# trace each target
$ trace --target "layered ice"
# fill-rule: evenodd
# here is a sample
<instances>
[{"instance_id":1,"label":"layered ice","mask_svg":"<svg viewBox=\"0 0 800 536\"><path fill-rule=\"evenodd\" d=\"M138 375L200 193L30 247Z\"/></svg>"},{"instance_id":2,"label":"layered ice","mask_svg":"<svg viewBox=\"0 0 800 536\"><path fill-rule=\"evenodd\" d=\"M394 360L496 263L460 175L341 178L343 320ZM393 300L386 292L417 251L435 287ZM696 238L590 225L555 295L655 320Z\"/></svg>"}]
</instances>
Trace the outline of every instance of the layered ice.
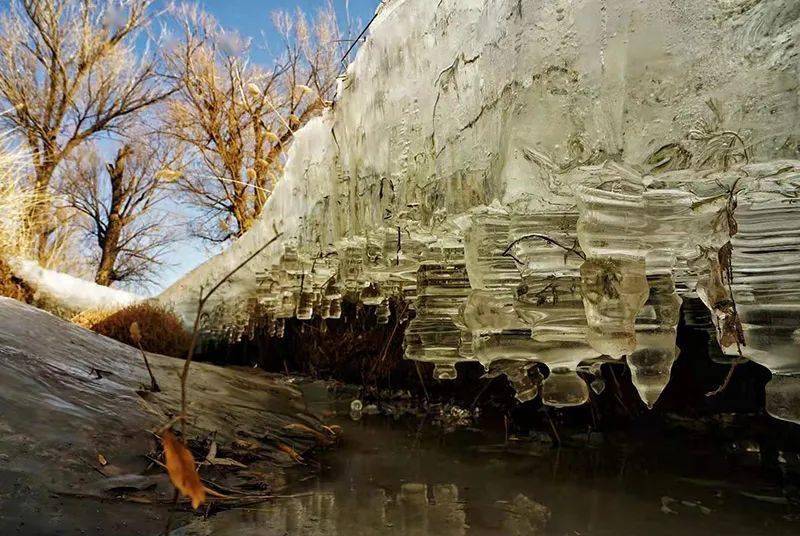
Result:
<instances>
[{"instance_id":1,"label":"layered ice","mask_svg":"<svg viewBox=\"0 0 800 536\"><path fill-rule=\"evenodd\" d=\"M667 383L678 352L675 341L679 319L714 335L714 358L728 363L751 358L775 374L767 389L768 410L779 417L800 422L800 52L800 4L793 0L590 0L582 2L563 0L390 0L382 4L366 41L341 78L334 107L298 132L282 177L258 224L231 247L168 289L160 298L192 317L200 288L213 284L279 231L282 238L232 277L214 298L204 328L209 336L281 335L285 318L339 317L343 298L373 306L378 322L390 322L389 299L404 301L415 314L405 334L406 357L433 363L437 379L454 378L462 361L480 362L490 375L506 374L524 401L540 395L546 404L559 407L583 404L603 381L593 380L603 363L626 362L643 401L652 407Z\"/></svg>"}]
</instances>

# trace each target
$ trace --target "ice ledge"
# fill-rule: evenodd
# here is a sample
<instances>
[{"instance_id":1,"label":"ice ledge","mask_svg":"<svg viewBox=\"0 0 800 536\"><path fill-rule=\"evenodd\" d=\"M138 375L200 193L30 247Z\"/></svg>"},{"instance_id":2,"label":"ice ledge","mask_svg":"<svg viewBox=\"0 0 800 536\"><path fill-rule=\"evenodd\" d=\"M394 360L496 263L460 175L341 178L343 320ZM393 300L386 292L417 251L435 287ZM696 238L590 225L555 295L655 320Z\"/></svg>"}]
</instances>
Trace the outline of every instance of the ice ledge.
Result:
<instances>
[{"instance_id":1,"label":"ice ledge","mask_svg":"<svg viewBox=\"0 0 800 536\"><path fill-rule=\"evenodd\" d=\"M544 402L557 406L581 404L589 391L582 378L596 373L603 361L626 359L643 400L652 406L669 378L682 300L700 298L711 313L710 329L731 361L748 358L768 366L779 378L770 384L768 406L779 417L800 421L799 276L800 262L798 60L791 46L800 34L800 14L791 0L713 3L676 0L559 2L394 0L382 9L365 44L341 80L336 106L298 133L286 169L258 224L234 245L165 291L162 298L190 317L200 288L214 283L279 230L284 238L232 278L217 295L205 325L209 336L243 337L263 331L280 335L284 318L336 317L345 294L375 308L380 321L388 321L387 297L402 296L417 313L406 334L406 356L435 363L439 378L453 377L459 362L472 359L512 379L522 400L536 396L539 386L525 371L538 361L551 370L541 387Z\"/></svg>"}]
</instances>

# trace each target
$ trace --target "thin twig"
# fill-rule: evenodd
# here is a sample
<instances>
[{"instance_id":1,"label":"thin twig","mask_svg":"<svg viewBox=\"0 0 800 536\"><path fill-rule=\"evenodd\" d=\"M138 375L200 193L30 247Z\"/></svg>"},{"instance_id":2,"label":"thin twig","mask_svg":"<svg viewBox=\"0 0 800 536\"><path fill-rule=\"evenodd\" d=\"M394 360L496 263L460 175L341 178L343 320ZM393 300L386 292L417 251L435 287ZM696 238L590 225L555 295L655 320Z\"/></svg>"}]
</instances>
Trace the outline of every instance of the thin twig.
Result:
<instances>
[{"instance_id":1,"label":"thin twig","mask_svg":"<svg viewBox=\"0 0 800 536\"><path fill-rule=\"evenodd\" d=\"M559 435L554 423L546 407L542 405L542 410L543 410L547 418L555 439L557 447L561 445L560 435Z\"/></svg>"},{"instance_id":2,"label":"thin twig","mask_svg":"<svg viewBox=\"0 0 800 536\"><path fill-rule=\"evenodd\" d=\"M725 378L723 382L719 387L714 390L705 394L706 397L711 397L715 396L719 394L725 390L729 384L733 376L734 372L739 362L735 360L731 365Z\"/></svg>"},{"instance_id":3,"label":"thin twig","mask_svg":"<svg viewBox=\"0 0 800 536\"><path fill-rule=\"evenodd\" d=\"M416 371L422 386L425 398L426 404L430 403L429 402L429 397L428 393L421 370L420 371L419 361L415 361L415 365Z\"/></svg>"},{"instance_id":4,"label":"thin twig","mask_svg":"<svg viewBox=\"0 0 800 536\"><path fill-rule=\"evenodd\" d=\"M404 306L403 310L399 312L395 310L395 322L392 331L387 340L375 367L372 369L375 370L378 366L382 365L387 355L390 345L393 340L403 316L408 308L408 304L404 301Z\"/></svg>"},{"instance_id":5,"label":"thin twig","mask_svg":"<svg viewBox=\"0 0 800 536\"><path fill-rule=\"evenodd\" d=\"M492 383L497 376L492 376L485 384L478 393L477 395L470 406L473 410L476 407L478 402L480 398Z\"/></svg>"},{"instance_id":6,"label":"thin twig","mask_svg":"<svg viewBox=\"0 0 800 536\"><path fill-rule=\"evenodd\" d=\"M631 416L632 414L631 412L620 396L621 390L622 392L621 386L615 375L613 366L608 368L608 369L611 376L615 384L615 388L614 392L615 398L628 415Z\"/></svg>"},{"instance_id":7,"label":"thin twig","mask_svg":"<svg viewBox=\"0 0 800 536\"><path fill-rule=\"evenodd\" d=\"M517 244L525 240L534 239L539 239L563 249L569 253L573 253L585 261L586 257L584 253L576 249L577 241L572 247L568 247L545 235L533 233L523 236L510 243L502 253L503 256L508 256L511 249Z\"/></svg>"},{"instance_id":8,"label":"thin twig","mask_svg":"<svg viewBox=\"0 0 800 536\"><path fill-rule=\"evenodd\" d=\"M213 293L221 287L226 281L278 239L282 234L275 231L274 237L255 251L229 272L215 285L205 295L201 286L197 311L194 322L191 340L186 359L184 363L180 378L181 382L181 431L185 439L185 424L187 415L186 406L186 384L191 363L198 338L201 318L204 306Z\"/></svg>"},{"instance_id":9,"label":"thin twig","mask_svg":"<svg viewBox=\"0 0 800 536\"><path fill-rule=\"evenodd\" d=\"M377 17L379 12L377 9L374 15L361 32L352 43L341 59L340 62L344 65L346 60L348 56L355 46L361 39L367 31L371 25Z\"/></svg>"},{"instance_id":10,"label":"thin twig","mask_svg":"<svg viewBox=\"0 0 800 536\"><path fill-rule=\"evenodd\" d=\"M740 357L743 357L742 345L745 344L744 335L742 331L741 323L732 287L733 277L732 259L733 253L733 247L730 241L730 250L725 268L725 274L727 281L727 286L731 302L735 320L734 328L736 329L736 338L737 350ZM726 207L726 216L729 229L729 233L731 237L736 233L731 233L735 225L734 213L737 201L735 197L737 193L736 188L740 179L737 179L730 188L729 197ZM732 367L730 374L732 374Z\"/></svg>"},{"instance_id":11,"label":"thin twig","mask_svg":"<svg viewBox=\"0 0 800 536\"><path fill-rule=\"evenodd\" d=\"M399 257L402 247L401 229L399 225L397 227L397 240L396 261L396 266L399 266Z\"/></svg>"},{"instance_id":12,"label":"thin twig","mask_svg":"<svg viewBox=\"0 0 800 536\"><path fill-rule=\"evenodd\" d=\"M140 341L137 341L137 345L141 353L151 380L151 384L150 391L156 393L160 392L160 388L157 382L148 360L145 352L143 349Z\"/></svg>"}]
</instances>

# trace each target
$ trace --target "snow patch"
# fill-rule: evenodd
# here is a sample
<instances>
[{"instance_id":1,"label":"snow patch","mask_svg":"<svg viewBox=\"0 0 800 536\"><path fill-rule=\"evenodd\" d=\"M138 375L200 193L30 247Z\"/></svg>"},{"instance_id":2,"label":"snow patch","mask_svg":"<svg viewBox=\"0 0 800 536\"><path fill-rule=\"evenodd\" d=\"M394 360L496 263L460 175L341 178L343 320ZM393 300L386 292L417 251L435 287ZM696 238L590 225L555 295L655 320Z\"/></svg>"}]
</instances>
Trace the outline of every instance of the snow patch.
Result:
<instances>
[{"instance_id":1,"label":"snow patch","mask_svg":"<svg viewBox=\"0 0 800 536\"><path fill-rule=\"evenodd\" d=\"M121 308L145 299L135 294L120 290L103 286L63 273L43 268L33 261L26 260L12 263L15 274L36 290L37 294L53 302L57 306L70 310L80 311L90 309L112 309Z\"/></svg>"}]
</instances>

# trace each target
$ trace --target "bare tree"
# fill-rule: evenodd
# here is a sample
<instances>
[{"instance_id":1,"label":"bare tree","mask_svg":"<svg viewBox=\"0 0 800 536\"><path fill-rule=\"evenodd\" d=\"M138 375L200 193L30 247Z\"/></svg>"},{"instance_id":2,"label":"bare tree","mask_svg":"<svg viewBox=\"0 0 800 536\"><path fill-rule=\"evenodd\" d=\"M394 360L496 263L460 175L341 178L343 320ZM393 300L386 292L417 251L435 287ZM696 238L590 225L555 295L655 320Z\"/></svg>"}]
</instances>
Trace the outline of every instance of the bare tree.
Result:
<instances>
[{"instance_id":1,"label":"bare tree","mask_svg":"<svg viewBox=\"0 0 800 536\"><path fill-rule=\"evenodd\" d=\"M27 221L34 228L39 258L45 257L49 236L56 228L52 215L51 184L56 169L78 146L100 133L117 133L126 127L138 112L168 96L173 90L164 85L159 73L156 55L147 51L138 55L134 46L144 38L150 21L149 8L154 0L11 0L10 6L0 12L0 107L9 109L9 113L0 116L0 121L19 132L27 144L33 159L33 184L35 199Z\"/></svg>"},{"instance_id":2,"label":"bare tree","mask_svg":"<svg viewBox=\"0 0 800 536\"><path fill-rule=\"evenodd\" d=\"M96 151L88 151L79 158L69 160L64 167L64 190L68 205L85 215L84 229L97 248L95 282L106 287L116 282L149 283L153 273L162 263L162 257L167 251L167 246L176 240L175 226L165 223L163 204L168 193L167 183L174 179L181 165L181 154L171 145L154 141L149 144L128 142L120 147L113 162L102 165Z\"/></svg>"},{"instance_id":3,"label":"bare tree","mask_svg":"<svg viewBox=\"0 0 800 536\"><path fill-rule=\"evenodd\" d=\"M212 17L195 8L184 6L177 13L183 32L180 44L167 54L167 64L180 89L169 101L164 121L169 135L190 147L195 163L179 181L190 203L200 208L204 216L196 225L195 234L208 240L222 242L239 236L251 227L259 215L281 171L286 151L298 129L329 105L339 68L339 32L333 7L328 3L310 24L301 10L292 15L280 11L273 16L275 27L282 37L283 49L271 71L255 65L246 60L250 45L235 34L223 30Z\"/></svg>"}]
</instances>

